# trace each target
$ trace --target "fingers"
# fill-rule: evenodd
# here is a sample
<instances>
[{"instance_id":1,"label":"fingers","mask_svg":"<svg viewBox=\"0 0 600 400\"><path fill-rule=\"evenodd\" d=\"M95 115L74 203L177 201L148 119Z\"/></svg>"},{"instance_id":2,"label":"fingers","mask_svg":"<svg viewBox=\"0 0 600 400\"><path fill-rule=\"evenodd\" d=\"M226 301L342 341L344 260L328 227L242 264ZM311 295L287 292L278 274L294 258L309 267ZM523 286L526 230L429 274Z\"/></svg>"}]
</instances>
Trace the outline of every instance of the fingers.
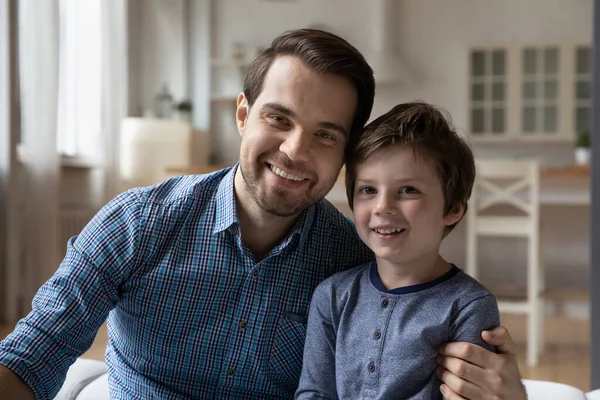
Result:
<instances>
[{"instance_id":1,"label":"fingers","mask_svg":"<svg viewBox=\"0 0 600 400\"><path fill-rule=\"evenodd\" d=\"M442 392L447 400L452 399L480 399L484 398L481 388L455 375L445 368L439 367L436 373L445 384L447 393Z\"/></svg>"},{"instance_id":2,"label":"fingers","mask_svg":"<svg viewBox=\"0 0 600 400\"><path fill-rule=\"evenodd\" d=\"M438 356L437 359L438 364L453 375L466 381L477 387L479 382L485 382L486 379L485 374L485 370L477 366L457 358L451 357L446 357Z\"/></svg>"},{"instance_id":3,"label":"fingers","mask_svg":"<svg viewBox=\"0 0 600 400\"><path fill-rule=\"evenodd\" d=\"M446 385L442 384L440 388L440 390L443 395L445 400L465 400L464 398L456 393Z\"/></svg>"},{"instance_id":4,"label":"fingers","mask_svg":"<svg viewBox=\"0 0 600 400\"><path fill-rule=\"evenodd\" d=\"M481 336L483 340L487 343L496 347L499 353L506 354L516 354L516 346L510 335L510 334L506 328L502 326L500 326L490 331L483 331Z\"/></svg>"},{"instance_id":5,"label":"fingers","mask_svg":"<svg viewBox=\"0 0 600 400\"><path fill-rule=\"evenodd\" d=\"M450 342L440 347L440 354L447 357L451 357L464 360L481 368L488 368L493 360L490 360L490 356L495 356L497 355L481 347L471 343L463 342Z\"/></svg>"}]
</instances>

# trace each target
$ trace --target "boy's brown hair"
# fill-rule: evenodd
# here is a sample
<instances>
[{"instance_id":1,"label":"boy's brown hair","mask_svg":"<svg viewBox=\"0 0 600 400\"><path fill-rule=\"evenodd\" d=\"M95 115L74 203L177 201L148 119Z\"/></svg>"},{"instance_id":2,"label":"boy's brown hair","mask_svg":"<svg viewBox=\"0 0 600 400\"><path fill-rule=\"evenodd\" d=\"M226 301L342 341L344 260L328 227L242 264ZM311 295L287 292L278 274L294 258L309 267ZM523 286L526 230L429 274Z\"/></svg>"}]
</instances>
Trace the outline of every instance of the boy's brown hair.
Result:
<instances>
[{"instance_id":1,"label":"boy's brown hair","mask_svg":"<svg viewBox=\"0 0 600 400\"><path fill-rule=\"evenodd\" d=\"M357 49L344 39L326 31L315 29L298 29L285 32L274 39L269 47L256 58L247 69L244 81L243 92L251 108L262 90L265 77L275 59L280 56L290 55L298 58L306 65L318 73L338 75L349 79L356 88L357 96L357 105L351 129L350 140L355 136L360 135L371 114L375 92L375 84L373 71L363 56Z\"/></svg>"},{"instance_id":2,"label":"boy's brown hair","mask_svg":"<svg viewBox=\"0 0 600 400\"><path fill-rule=\"evenodd\" d=\"M473 153L468 145L456 132L440 110L429 104L422 102L411 102L398 105L388 112L368 124L361 135L349 146L346 163L346 190L350 208L353 209L353 198L355 189L356 171L357 166L380 151L396 145L411 145L416 154L431 156L436 163L438 175L442 184L445 204L444 215L448 215L462 205L466 214L467 203L470 198L475 178L475 165ZM446 228L444 237L453 229L460 220Z\"/></svg>"}]
</instances>

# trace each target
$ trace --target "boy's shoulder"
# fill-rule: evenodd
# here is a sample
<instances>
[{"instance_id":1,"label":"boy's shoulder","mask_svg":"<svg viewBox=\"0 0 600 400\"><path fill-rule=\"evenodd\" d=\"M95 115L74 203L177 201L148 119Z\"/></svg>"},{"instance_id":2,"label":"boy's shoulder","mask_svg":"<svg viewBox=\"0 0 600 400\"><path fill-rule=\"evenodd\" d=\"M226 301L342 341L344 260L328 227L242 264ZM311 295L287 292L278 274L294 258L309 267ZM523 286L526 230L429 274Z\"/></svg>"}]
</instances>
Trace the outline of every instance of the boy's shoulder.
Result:
<instances>
[{"instance_id":1,"label":"boy's shoulder","mask_svg":"<svg viewBox=\"0 0 600 400\"><path fill-rule=\"evenodd\" d=\"M441 290L444 292L440 295L454 298L460 307L464 307L473 301L487 297L495 299L495 296L482 284L461 269L455 266L459 271L454 278L448 281L446 285L442 285Z\"/></svg>"}]
</instances>

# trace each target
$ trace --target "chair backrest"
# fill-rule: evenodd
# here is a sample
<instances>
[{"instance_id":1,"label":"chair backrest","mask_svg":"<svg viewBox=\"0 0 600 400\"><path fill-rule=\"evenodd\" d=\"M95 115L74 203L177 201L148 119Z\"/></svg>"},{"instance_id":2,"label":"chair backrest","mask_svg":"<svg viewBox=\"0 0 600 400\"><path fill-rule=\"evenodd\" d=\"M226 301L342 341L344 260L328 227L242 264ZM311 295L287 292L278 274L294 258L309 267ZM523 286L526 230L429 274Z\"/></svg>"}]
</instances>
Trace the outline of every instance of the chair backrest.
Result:
<instances>
[{"instance_id":1,"label":"chair backrest","mask_svg":"<svg viewBox=\"0 0 600 400\"><path fill-rule=\"evenodd\" d=\"M466 217L467 233L467 273L477 279L477 236L514 237L523 237L530 238L534 247L539 241L540 170L540 162L533 160L477 160L476 165L476 177Z\"/></svg>"},{"instance_id":2,"label":"chair backrest","mask_svg":"<svg viewBox=\"0 0 600 400\"><path fill-rule=\"evenodd\" d=\"M509 205L519 209L528 216L534 214L539 207L540 185L540 164L536 161L511 161L481 160L476 162L476 179L472 194L473 210L477 215L494 205ZM524 192L525 197L519 194Z\"/></svg>"}]
</instances>

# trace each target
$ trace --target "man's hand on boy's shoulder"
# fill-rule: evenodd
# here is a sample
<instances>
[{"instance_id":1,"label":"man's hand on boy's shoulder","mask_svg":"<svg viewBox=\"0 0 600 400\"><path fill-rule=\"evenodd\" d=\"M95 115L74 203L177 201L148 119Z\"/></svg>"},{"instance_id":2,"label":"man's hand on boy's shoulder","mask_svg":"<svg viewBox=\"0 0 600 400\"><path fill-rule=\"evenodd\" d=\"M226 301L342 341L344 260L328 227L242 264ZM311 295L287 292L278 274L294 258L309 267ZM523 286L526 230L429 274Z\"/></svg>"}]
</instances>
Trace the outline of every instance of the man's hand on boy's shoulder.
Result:
<instances>
[{"instance_id":1,"label":"man's hand on boy's shoulder","mask_svg":"<svg viewBox=\"0 0 600 400\"><path fill-rule=\"evenodd\" d=\"M468 343L450 343L443 345L440 349L438 375L444 383L441 389L446 400L454 400L469 399L473 400L496 399L527 400L527 396L521 378L517 362L516 347L507 329L503 327L498 327L491 331L482 332L482 339L489 344L497 347L498 354L489 351L479 346Z\"/></svg>"}]
</instances>

